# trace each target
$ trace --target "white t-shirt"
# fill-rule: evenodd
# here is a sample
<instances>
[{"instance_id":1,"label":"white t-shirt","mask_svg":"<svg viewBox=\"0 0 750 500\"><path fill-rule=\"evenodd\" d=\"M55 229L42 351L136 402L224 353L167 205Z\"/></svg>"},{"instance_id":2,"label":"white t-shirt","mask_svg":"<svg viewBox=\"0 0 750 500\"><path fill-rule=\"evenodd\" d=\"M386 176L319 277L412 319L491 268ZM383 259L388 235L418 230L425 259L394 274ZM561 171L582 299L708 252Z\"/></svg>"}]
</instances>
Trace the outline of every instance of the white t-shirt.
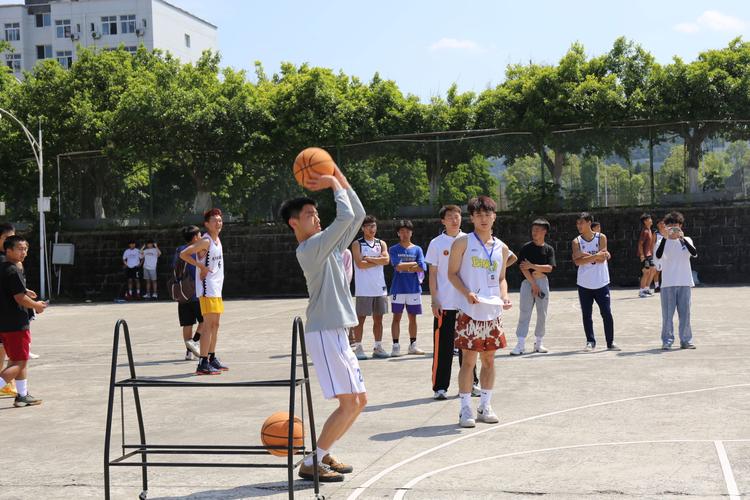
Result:
<instances>
[{"instance_id":1,"label":"white t-shirt","mask_svg":"<svg viewBox=\"0 0 750 500\"><path fill-rule=\"evenodd\" d=\"M426 254L425 260L431 267L437 267L437 290L434 292L443 310L458 310L463 303L463 297L460 293L450 282L448 278L448 270L451 246L457 237L463 236L466 234L460 231L456 237L452 237L444 232L430 241Z\"/></svg>"},{"instance_id":2,"label":"white t-shirt","mask_svg":"<svg viewBox=\"0 0 750 500\"><path fill-rule=\"evenodd\" d=\"M694 284L690 261L691 255L686 246L679 240L666 239L665 246L662 256L659 260L662 270L661 287L688 286L693 288ZM694 246L691 238L685 236L685 240Z\"/></svg>"},{"instance_id":3,"label":"white t-shirt","mask_svg":"<svg viewBox=\"0 0 750 500\"><path fill-rule=\"evenodd\" d=\"M151 270L156 270L159 254L159 250L156 248L146 248L142 251L144 260L143 268Z\"/></svg>"},{"instance_id":4,"label":"white t-shirt","mask_svg":"<svg viewBox=\"0 0 750 500\"><path fill-rule=\"evenodd\" d=\"M129 248L124 251L122 259L126 262L127 268L134 268L140 266L141 252L138 248Z\"/></svg>"}]
</instances>

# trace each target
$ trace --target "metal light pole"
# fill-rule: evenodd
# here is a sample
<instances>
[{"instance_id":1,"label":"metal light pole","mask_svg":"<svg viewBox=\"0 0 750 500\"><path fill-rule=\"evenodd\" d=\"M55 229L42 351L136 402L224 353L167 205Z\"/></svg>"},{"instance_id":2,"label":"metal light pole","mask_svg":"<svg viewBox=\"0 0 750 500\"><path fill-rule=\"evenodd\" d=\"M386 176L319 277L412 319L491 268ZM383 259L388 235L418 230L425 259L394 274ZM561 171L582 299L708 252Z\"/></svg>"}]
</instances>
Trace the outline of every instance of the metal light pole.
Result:
<instances>
[{"instance_id":1,"label":"metal light pole","mask_svg":"<svg viewBox=\"0 0 750 500\"><path fill-rule=\"evenodd\" d=\"M40 294L42 299L46 299L45 271L46 273L46 255L45 218L44 214L45 204L43 193L43 150L42 141L41 118L39 122L38 138L35 138L28 128L14 115L5 109L0 108L0 117L7 116L21 127L32 149L38 167L39 177L39 196L38 200L39 220L40 276Z\"/></svg>"}]
</instances>

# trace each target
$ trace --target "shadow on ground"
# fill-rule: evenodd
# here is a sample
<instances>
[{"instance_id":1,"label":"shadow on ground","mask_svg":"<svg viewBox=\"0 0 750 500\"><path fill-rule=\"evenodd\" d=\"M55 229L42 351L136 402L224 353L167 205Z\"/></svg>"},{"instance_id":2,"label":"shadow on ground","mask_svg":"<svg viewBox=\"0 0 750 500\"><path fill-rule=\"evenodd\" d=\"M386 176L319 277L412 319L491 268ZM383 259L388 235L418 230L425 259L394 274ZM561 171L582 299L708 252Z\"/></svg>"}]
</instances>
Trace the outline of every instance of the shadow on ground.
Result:
<instances>
[{"instance_id":1,"label":"shadow on ground","mask_svg":"<svg viewBox=\"0 0 750 500\"><path fill-rule=\"evenodd\" d=\"M157 497L153 500L237 500L246 498L261 497L275 495L288 491L286 481L262 483L252 485L246 485L224 490L210 490L188 494L183 496L175 496ZM294 482L294 491L313 490L313 483L308 481L300 480Z\"/></svg>"}]
</instances>

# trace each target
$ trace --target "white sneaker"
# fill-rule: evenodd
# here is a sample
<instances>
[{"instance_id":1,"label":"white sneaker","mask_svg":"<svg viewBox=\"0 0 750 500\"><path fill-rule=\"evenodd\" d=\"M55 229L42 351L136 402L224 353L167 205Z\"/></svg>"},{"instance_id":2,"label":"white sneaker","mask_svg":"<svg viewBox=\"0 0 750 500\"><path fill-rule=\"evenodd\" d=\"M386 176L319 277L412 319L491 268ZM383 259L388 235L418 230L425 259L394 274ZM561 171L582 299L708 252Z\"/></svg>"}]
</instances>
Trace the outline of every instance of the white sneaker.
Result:
<instances>
[{"instance_id":1,"label":"white sneaker","mask_svg":"<svg viewBox=\"0 0 750 500\"><path fill-rule=\"evenodd\" d=\"M38 359L40 356L32 352L29 352L29 358L32 359Z\"/></svg>"},{"instance_id":2,"label":"white sneaker","mask_svg":"<svg viewBox=\"0 0 750 500\"><path fill-rule=\"evenodd\" d=\"M607 347L607 350L612 351L622 351L622 350L617 344L613 343L612 342L611 346Z\"/></svg>"},{"instance_id":3,"label":"white sneaker","mask_svg":"<svg viewBox=\"0 0 750 500\"><path fill-rule=\"evenodd\" d=\"M199 343L192 340L193 339L187 339L189 340L185 340L185 346L188 351L189 351L198 358L200 357L200 350Z\"/></svg>"},{"instance_id":4,"label":"white sneaker","mask_svg":"<svg viewBox=\"0 0 750 500\"><path fill-rule=\"evenodd\" d=\"M481 395L481 389L479 385L475 384L473 386L472 384L471 397L480 397Z\"/></svg>"},{"instance_id":5,"label":"white sneaker","mask_svg":"<svg viewBox=\"0 0 750 500\"><path fill-rule=\"evenodd\" d=\"M640 298L646 298L650 295L644 290L640 290L638 296Z\"/></svg>"},{"instance_id":6,"label":"white sneaker","mask_svg":"<svg viewBox=\"0 0 750 500\"><path fill-rule=\"evenodd\" d=\"M540 342L536 342L534 346L534 351L538 353L547 353L549 352L547 348Z\"/></svg>"},{"instance_id":7,"label":"white sneaker","mask_svg":"<svg viewBox=\"0 0 750 500\"><path fill-rule=\"evenodd\" d=\"M400 349L400 344L393 344L392 350L390 356L391 357L399 357L402 355Z\"/></svg>"},{"instance_id":8,"label":"white sneaker","mask_svg":"<svg viewBox=\"0 0 750 500\"><path fill-rule=\"evenodd\" d=\"M584 350L586 352L591 352L595 350L595 347L593 343L589 342L587 342L585 347Z\"/></svg>"},{"instance_id":9,"label":"white sneaker","mask_svg":"<svg viewBox=\"0 0 750 500\"><path fill-rule=\"evenodd\" d=\"M408 350L408 354L411 355L424 355L425 353L423 350L419 349L415 341L414 343L410 343Z\"/></svg>"},{"instance_id":10,"label":"white sneaker","mask_svg":"<svg viewBox=\"0 0 750 500\"><path fill-rule=\"evenodd\" d=\"M476 425L476 421L474 417L472 409L469 407L462 407L460 412L459 419L459 426L465 428L474 428Z\"/></svg>"},{"instance_id":11,"label":"white sneaker","mask_svg":"<svg viewBox=\"0 0 750 500\"><path fill-rule=\"evenodd\" d=\"M191 351L190 350L186 350L185 356L184 359L185 361L189 361L193 359L193 355Z\"/></svg>"},{"instance_id":12,"label":"white sneaker","mask_svg":"<svg viewBox=\"0 0 750 500\"><path fill-rule=\"evenodd\" d=\"M444 390L439 390L434 392L434 399L437 400L446 400L447 398L447 392Z\"/></svg>"},{"instance_id":13,"label":"white sneaker","mask_svg":"<svg viewBox=\"0 0 750 500\"><path fill-rule=\"evenodd\" d=\"M525 351L525 345L522 344L518 342L512 351L510 351L510 355L513 356L523 355Z\"/></svg>"},{"instance_id":14,"label":"white sneaker","mask_svg":"<svg viewBox=\"0 0 750 500\"><path fill-rule=\"evenodd\" d=\"M369 358L368 357L365 353L363 348L361 344L359 344L354 350L355 355L358 360L366 360Z\"/></svg>"},{"instance_id":15,"label":"white sneaker","mask_svg":"<svg viewBox=\"0 0 750 500\"><path fill-rule=\"evenodd\" d=\"M484 407L480 406L477 411L477 421L492 424L500 422L498 417L490 405L488 405Z\"/></svg>"},{"instance_id":16,"label":"white sneaker","mask_svg":"<svg viewBox=\"0 0 750 500\"><path fill-rule=\"evenodd\" d=\"M373 358L380 359L385 359L390 357L390 356L385 350L382 346L377 346L373 348Z\"/></svg>"}]
</instances>

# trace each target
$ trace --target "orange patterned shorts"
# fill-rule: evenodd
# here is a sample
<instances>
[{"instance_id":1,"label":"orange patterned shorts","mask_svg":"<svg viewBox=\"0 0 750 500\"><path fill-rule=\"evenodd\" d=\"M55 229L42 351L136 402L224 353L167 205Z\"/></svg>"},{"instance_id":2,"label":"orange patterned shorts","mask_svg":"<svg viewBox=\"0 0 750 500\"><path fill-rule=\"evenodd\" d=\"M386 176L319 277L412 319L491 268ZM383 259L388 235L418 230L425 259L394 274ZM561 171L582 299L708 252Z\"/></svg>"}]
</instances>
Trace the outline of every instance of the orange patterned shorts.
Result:
<instances>
[{"instance_id":1,"label":"orange patterned shorts","mask_svg":"<svg viewBox=\"0 0 750 500\"><path fill-rule=\"evenodd\" d=\"M456 335L454 344L456 348L480 352L497 350L507 346L507 342L502 325L502 316L492 320L482 321L473 319L462 311L457 317L456 326Z\"/></svg>"}]
</instances>

